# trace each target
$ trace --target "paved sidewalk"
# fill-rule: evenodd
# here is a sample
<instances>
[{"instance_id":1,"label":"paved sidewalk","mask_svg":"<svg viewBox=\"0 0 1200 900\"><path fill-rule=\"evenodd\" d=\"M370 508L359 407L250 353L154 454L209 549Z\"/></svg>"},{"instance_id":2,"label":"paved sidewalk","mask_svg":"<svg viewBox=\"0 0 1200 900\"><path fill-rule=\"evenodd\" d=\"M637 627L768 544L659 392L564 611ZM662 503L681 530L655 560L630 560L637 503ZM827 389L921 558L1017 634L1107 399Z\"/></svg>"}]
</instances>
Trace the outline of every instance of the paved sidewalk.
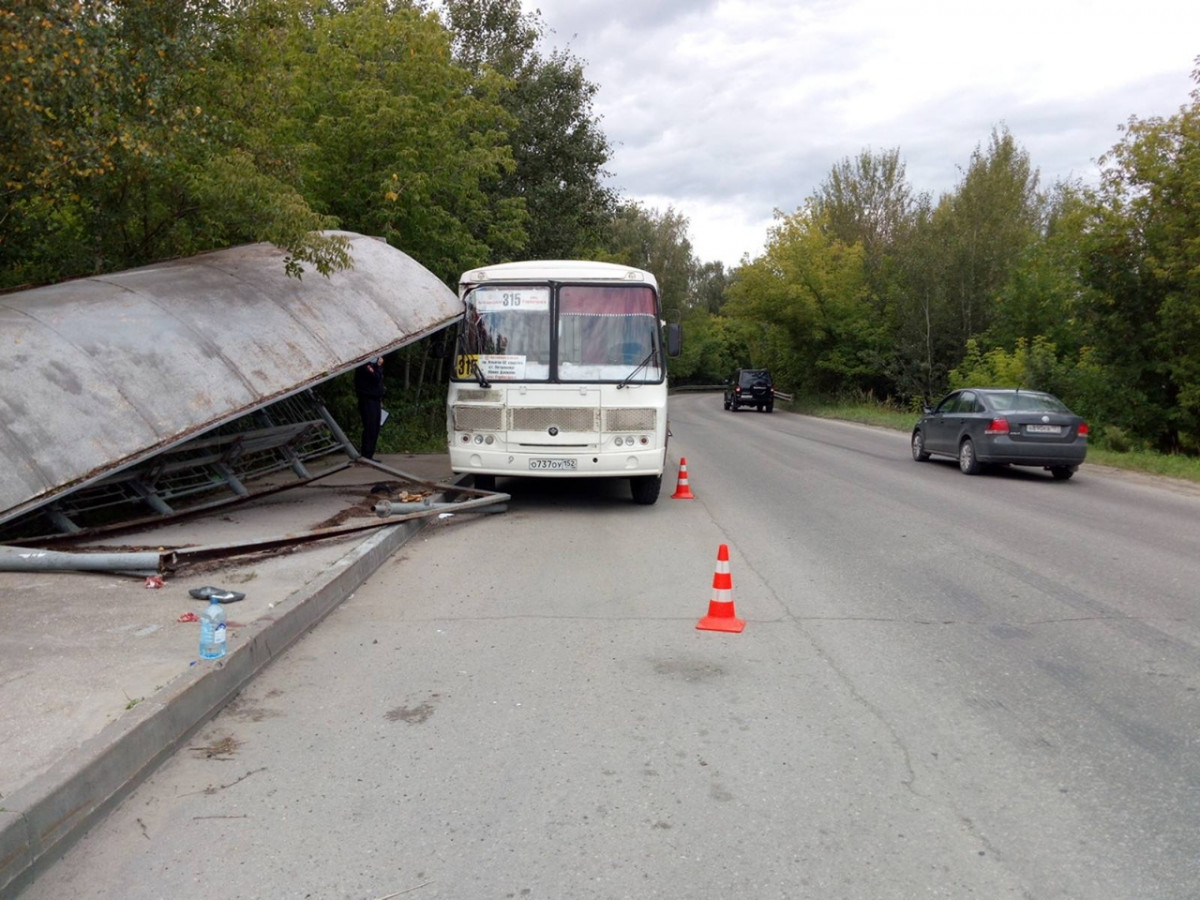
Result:
<instances>
[{"instance_id":1,"label":"paved sidewalk","mask_svg":"<svg viewBox=\"0 0 1200 900\"><path fill-rule=\"evenodd\" d=\"M14 894L225 703L264 666L354 591L383 561L426 523L419 519L236 560L182 568L157 589L145 587L145 578L112 573L0 572L0 898ZM372 486L402 480L369 466L356 465L316 482L201 516L95 541L113 550L223 545L264 540L340 523L380 521L370 513ZM245 599L228 605L229 654L219 661L198 658L199 623L178 621L206 605L188 596L189 589L208 585L244 592ZM385 455L382 464L428 482L450 482L448 456L435 456Z\"/></svg>"}]
</instances>

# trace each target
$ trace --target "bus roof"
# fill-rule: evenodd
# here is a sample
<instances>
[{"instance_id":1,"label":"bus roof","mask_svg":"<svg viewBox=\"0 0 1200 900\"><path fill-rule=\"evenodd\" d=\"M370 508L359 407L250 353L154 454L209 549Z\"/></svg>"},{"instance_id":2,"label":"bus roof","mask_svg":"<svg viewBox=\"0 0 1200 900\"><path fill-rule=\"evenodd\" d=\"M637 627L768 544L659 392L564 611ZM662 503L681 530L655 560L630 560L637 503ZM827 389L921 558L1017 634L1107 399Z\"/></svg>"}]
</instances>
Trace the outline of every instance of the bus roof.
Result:
<instances>
[{"instance_id":1,"label":"bus roof","mask_svg":"<svg viewBox=\"0 0 1200 900\"><path fill-rule=\"evenodd\" d=\"M605 262L578 260L536 260L506 263L472 269L464 273L460 279L460 288L465 288L488 281L539 280L617 281L646 284L658 291L657 281L652 273L635 267Z\"/></svg>"}]
</instances>

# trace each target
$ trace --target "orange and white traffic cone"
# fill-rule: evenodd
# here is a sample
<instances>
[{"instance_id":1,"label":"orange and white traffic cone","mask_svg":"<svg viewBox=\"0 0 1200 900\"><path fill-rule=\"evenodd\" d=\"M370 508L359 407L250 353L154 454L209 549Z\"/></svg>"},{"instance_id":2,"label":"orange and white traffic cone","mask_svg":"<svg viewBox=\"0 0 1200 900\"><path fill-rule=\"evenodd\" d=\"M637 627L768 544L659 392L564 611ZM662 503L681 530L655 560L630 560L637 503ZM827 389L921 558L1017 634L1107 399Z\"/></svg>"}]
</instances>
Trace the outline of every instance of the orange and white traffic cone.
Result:
<instances>
[{"instance_id":1,"label":"orange and white traffic cone","mask_svg":"<svg viewBox=\"0 0 1200 900\"><path fill-rule=\"evenodd\" d=\"M743 632L745 621L737 618L732 593L732 582L729 566L729 556L727 544L721 544L719 548L716 568L713 579L713 595L709 605L708 614L695 626L699 630L710 630L737 633Z\"/></svg>"},{"instance_id":2,"label":"orange and white traffic cone","mask_svg":"<svg viewBox=\"0 0 1200 900\"><path fill-rule=\"evenodd\" d=\"M674 494L670 495L672 499L695 499L690 489L688 481L687 466L686 458L681 458L677 483L677 488Z\"/></svg>"}]
</instances>

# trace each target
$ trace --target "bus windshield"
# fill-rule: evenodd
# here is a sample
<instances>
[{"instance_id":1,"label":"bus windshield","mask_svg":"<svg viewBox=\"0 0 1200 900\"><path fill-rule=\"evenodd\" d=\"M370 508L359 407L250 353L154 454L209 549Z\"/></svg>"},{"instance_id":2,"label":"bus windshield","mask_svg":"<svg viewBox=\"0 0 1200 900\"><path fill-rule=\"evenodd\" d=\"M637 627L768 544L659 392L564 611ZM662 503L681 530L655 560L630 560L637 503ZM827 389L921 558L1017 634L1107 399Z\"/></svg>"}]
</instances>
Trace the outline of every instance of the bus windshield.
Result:
<instances>
[{"instance_id":1,"label":"bus windshield","mask_svg":"<svg viewBox=\"0 0 1200 900\"><path fill-rule=\"evenodd\" d=\"M562 284L553 298L549 286L480 286L467 293L464 341L456 376L462 379L473 378L475 365L487 380L586 382L605 381L655 384L664 378L655 292L646 285L622 285Z\"/></svg>"}]
</instances>

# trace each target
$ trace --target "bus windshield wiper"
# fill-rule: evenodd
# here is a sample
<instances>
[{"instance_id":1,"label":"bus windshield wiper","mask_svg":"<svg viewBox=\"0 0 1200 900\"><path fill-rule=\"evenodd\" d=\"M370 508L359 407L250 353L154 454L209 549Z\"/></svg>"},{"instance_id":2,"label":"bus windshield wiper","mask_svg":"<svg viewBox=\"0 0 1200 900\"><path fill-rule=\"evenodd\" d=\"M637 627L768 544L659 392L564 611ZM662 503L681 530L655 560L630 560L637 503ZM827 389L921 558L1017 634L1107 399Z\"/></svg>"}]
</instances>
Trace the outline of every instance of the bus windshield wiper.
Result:
<instances>
[{"instance_id":1,"label":"bus windshield wiper","mask_svg":"<svg viewBox=\"0 0 1200 900\"><path fill-rule=\"evenodd\" d=\"M490 384L479 366L477 361L473 360L472 363L472 370L476 377L478 383L481 388L486 389L490 389Z\"/></svg>"},{"instance_id":2,"label":"bus windshield wiper","mask_svg":"<svg viewBox=\"0 0 1200 900\"><path fill-rule=\"evenodd\" d=\"M652 348L645 358L617 385L617 389L621 389L627 387L638 372L644 369L657 354L657 348Z\"/></svg>"}]
</instances>

